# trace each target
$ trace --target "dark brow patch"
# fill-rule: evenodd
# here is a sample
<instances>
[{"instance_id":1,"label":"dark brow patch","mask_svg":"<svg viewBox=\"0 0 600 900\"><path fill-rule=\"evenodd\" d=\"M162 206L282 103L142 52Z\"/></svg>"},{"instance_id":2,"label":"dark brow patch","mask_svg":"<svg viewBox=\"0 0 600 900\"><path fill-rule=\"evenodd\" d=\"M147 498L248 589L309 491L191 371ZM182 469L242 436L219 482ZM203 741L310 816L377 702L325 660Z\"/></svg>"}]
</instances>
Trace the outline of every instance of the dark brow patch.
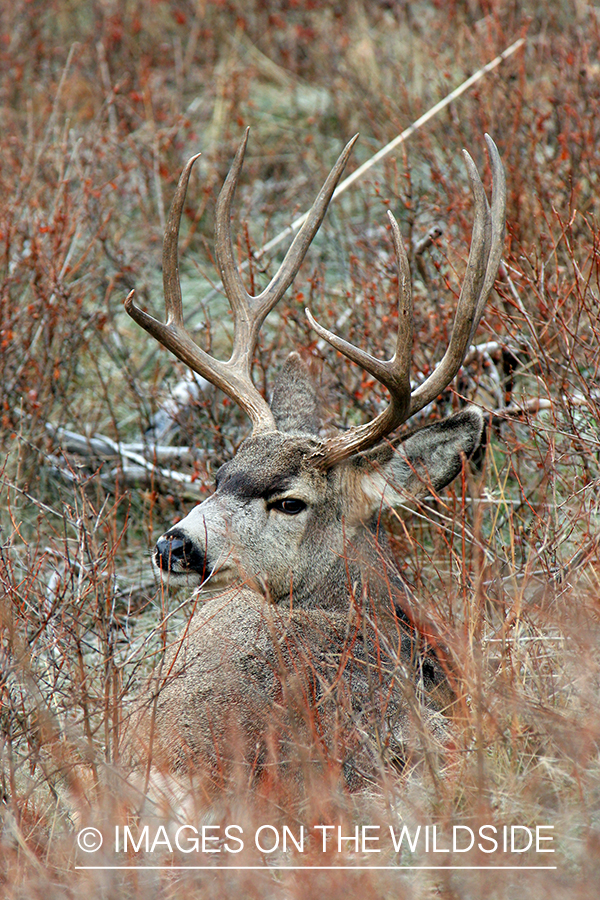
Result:
<instances>
[{"instance_id":1,"label":"dark brow patch","mask_svg":"<svg viewBox=\"0 0 600 900\"><path fill-rule=\"evenodd\" d=\"M267 498L280 493L288 489L292 483L289 473L274 474L269 477L269 473L245 472L235 472L229 476L224 472L225 477L219 480L219 489L222 493L231 494L250 499L262 497Z\"/></svg>"}]
</instances>

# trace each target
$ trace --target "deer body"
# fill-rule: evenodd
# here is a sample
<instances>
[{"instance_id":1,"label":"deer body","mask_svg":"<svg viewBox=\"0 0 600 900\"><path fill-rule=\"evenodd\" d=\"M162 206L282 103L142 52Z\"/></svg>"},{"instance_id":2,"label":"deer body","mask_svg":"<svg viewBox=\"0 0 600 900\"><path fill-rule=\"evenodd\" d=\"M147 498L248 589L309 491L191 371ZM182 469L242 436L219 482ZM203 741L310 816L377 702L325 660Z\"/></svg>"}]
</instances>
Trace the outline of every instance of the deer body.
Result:
<instances>
[{"instance_id":1,"label":"deer body","mask_svg":"<svg viewBox=\"0 0 600 900\"><path fill-rule=\"evenodd\" d=\"M184 635L167 652L148 692L137 730L144 749L159 766L199 774L213 786L241 773L244 780L273 773L335 762L353 785L387 763L401 766L426 734L434 739L444 733L441 714L452 700L443 669L414 622L419 618L379 529L382 509L445 488L481 442L484 417L474 406L415 433L400 444L383 440L393 429L436 396L457 373L492 285L501 252L504 212L503 174L495 146L489 142L494 174L494 193L491 213L472 162L469 171L476 200L476 218L471 255L452 338L445 358L423 386L411 393L409 374L412 311L407 262L395 220L390 220L400 268L400 324L396 355L383 363L310 322L326 340L385 384L391 395L390 406L372 422L331 438L321 437L317 394L300 356L291 354L278 378L269 407L253 385L249 369L260 323L288 286L322 218L351 146L346 148L320 194L307 221L270 285L255 299L246 294L234 264L229 233L229 209L244 152L241 147L217 207L217 259L234 314L234 351L228 364L209 359L184 332L176 264L177 232L192 159L182 175L165 235L165 290L168 318L164 326L127 301L130 314L177 355L239 402L253 421L253 433L217 474L216 492L158 540L153 560L162 577L198 588L221 592L200 606Z\"/></svg>"}]
</instances>

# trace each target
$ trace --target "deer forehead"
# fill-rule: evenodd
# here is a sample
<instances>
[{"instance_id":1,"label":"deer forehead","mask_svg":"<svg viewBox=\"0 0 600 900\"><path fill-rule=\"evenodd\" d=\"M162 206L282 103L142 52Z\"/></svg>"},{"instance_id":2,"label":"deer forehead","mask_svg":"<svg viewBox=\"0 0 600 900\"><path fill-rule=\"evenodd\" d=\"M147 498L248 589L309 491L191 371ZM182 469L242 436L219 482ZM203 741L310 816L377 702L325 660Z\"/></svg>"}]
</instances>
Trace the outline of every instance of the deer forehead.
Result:
<instances>
[{"instance_id":1,"label":"deer forehead","mask_svg":"<svg viewBox=\"0 0 600 900\"><path fill-rule=\"evenodd\" d=\"M241 446L235 457L220 468L217 474L217 487L220 494L230 494L246 499L267 498L299 491L306 502L315 502L326 494L331 478L311 461L311 456L319 446L319 442L307 436L297 436L276 432L249 438Z\"/></svg>"}]
</instances>

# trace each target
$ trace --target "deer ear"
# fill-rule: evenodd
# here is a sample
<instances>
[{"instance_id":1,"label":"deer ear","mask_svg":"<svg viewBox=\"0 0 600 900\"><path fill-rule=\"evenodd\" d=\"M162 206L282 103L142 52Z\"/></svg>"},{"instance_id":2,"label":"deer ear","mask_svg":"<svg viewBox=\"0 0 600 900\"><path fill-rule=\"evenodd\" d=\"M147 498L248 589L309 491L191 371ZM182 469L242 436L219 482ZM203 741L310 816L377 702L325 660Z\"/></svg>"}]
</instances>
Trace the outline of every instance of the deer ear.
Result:
<instances>
[{"instance_id":1,"label":"deer ear","mask_svg":"<svg viewBox=\"0 0 600 900\"><path fill-rule=\"evenodd\" d=\"M392 506L408 497L421 498L432 492L437 492L449 484L461 471L464 460L472 456L481 443L484 430L484 416L478 408L471 406L452 416L417 431L396 446L390 444L380 445L362 456L363 461L370 463L370 474L365 473L363 484L366 494L381 504L382 494L385 502Z\"/></svg>"},{"instance_id":2,"label":"deer ear","mask_svg":"<svg viewBox=\"0 0 600 900\"><path fill-rule=\"evenodd\" d=\"M299 433L317 435L320 427L319 402L316 390L307 366L298 354L294 352L289 355L281 370L275 383L270 406L275 420L278 431L285 433Z\"/></svg>"}]
</instances>

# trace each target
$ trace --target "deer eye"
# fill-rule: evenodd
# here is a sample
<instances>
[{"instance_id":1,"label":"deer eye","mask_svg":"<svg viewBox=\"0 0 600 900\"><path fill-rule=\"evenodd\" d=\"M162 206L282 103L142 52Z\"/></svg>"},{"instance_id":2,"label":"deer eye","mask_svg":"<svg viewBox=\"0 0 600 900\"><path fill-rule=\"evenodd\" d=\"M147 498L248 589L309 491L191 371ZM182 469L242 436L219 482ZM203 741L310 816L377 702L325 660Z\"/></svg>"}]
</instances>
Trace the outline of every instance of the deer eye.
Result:
<instances>
[{"instance_id":1,"label":"deer eye","mask_svg":"<svg viewBox=\"0 0 600 900\"><path fill-rule=\"evenodd\" d=\"M273 502L270 506L271 508L289 515L295 515L306 509L306 503L299 499L291 498L285 498Z\"/></svg>"}]
</instances>

